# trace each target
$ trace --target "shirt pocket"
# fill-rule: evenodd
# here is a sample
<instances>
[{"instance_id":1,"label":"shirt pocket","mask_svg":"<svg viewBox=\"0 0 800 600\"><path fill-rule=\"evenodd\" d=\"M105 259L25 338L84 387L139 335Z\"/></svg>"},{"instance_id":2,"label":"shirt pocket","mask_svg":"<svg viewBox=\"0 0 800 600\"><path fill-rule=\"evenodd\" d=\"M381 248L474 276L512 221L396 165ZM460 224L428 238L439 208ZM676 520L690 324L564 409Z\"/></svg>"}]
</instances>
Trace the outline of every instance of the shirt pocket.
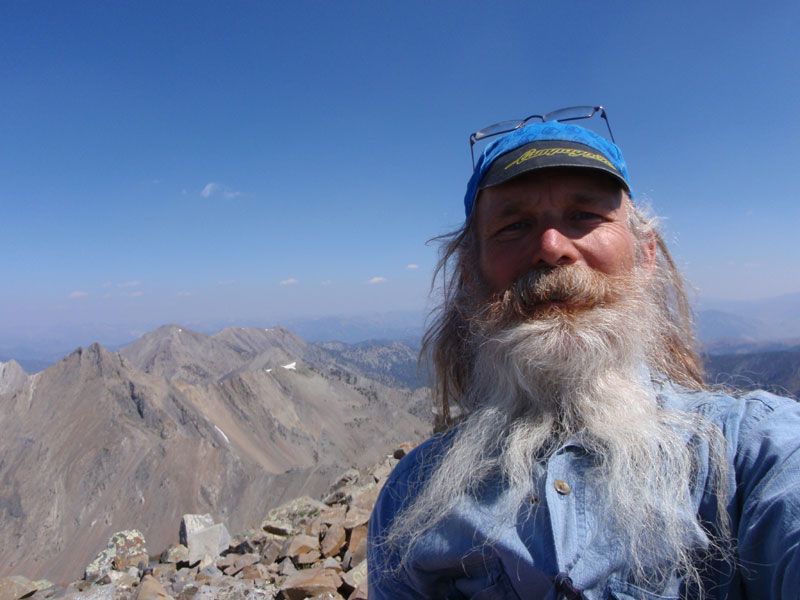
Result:
<instances>
[{"instance_id":1,"label":"shirt pocket","mask_svg":"<svg viewBox=\"0 0 800 600\"><path fill-rule=\"evenodd\" d=\"M521 600L515 591L499 559L493 558L464 564L462 572L452 580L450 590L447 596L447 600Z\"/></svg>"}]
</instances>

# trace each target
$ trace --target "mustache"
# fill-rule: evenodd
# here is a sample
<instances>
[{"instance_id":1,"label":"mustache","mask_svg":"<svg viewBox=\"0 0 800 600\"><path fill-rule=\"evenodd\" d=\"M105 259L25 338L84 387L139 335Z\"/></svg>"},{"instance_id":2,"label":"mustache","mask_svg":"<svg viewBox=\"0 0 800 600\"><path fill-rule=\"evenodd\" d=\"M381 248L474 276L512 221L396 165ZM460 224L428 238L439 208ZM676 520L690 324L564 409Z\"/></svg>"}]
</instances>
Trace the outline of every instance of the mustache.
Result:
<instances>
[{"instance_id":1,"label":"mustache","mask_svg":"<svg viewBox=\"0 0 800 600\"><path fill-rule=\"evenodd\" d=\"M507 289L491 296L480 311L475 315L477 320L487 325L503 326L552 315L560 315L567 316L616 303L632 288L631 281L633 276L612 276L583 265L573 264L553 267L532 269L518 278L516 282Z\"/></svg>"}]
</instances>

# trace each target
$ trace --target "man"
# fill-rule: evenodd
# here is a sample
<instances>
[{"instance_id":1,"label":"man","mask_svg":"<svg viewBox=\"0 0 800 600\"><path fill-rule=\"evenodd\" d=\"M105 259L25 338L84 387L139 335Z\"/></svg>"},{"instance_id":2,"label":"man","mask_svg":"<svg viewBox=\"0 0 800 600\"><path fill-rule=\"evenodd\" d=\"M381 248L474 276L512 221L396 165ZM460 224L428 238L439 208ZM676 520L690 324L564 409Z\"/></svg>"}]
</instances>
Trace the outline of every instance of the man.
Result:
<instances>
[{"instance_id":1,"label":"man","mask_svg":"<svg viewBox=\"0 0 800 600\"><path fill-rule=\"evenodd\" d=\"M653 222L634 202L623 155L613 143L575 124L549 121L519 127L488 146L476 166L465 196L466 223L446 240L437 273L444 277L444 304L423 342L435 370L434 390L445 429L400 461L381 493L371 519L368 550L370 598L548 598L800 598L800 406L795 401L759 391L739 398L711 391L705 386L683 283Z\"/></svg>"}]
</instances>

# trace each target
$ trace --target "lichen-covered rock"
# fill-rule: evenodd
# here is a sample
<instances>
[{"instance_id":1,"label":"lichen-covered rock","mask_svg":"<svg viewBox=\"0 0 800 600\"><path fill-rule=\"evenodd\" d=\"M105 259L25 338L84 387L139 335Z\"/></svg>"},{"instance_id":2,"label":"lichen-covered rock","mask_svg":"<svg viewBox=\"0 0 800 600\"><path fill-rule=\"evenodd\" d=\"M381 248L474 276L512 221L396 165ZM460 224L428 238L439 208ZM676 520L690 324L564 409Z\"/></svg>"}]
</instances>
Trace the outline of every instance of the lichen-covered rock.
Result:
<instances>
[{"instance_id":1,"label":"lichen-covered rock","mask_svg":"<svg viewBox=\"0 0 800 600\"><path fill-rule=\"evenodd\" d=\"M86 567L84 579L88 581L94 581L105 575L111 570L124 571L131 567L146 566L149 560L144 537L139 530L126 530L115 533L110 539L106 548L100 552L94 560Z\"/></svg>"}]
</instances>

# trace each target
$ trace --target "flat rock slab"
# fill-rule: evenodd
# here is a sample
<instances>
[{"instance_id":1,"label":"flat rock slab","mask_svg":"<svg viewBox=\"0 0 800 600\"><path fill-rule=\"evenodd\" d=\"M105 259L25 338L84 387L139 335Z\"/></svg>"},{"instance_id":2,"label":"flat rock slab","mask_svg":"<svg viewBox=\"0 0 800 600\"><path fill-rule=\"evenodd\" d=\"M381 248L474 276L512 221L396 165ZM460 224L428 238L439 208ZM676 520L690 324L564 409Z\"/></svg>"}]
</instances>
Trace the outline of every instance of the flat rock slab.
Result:
<instances>
[{"instance_id":1,"label":"flat rock slab","mask_svg":"<svg viewBox=\"0 0 800 600\"><path fill-rule=\"evenodd\" d=\"M17 600L26 595L36 592L38 588L30 581L27 578L19 576L11 576L0 579L0 600Z\"/></svg>"},{"instance_id":2,"label":"flat rock slab","mask_svg":"<svg viewBox=\"0 0 800 600\"><path fill-rule=\"evenodd\" d=\"M331 569L317 568L313 568L299 571L289 576L280 589L283 596L286 600L304 600L309 597L313 597L321 594L330 593L336 593L342 582L341 577L337 571Z\"/></svg>"},{"instance_id":3,"label":"flat rock slab","mask_svg":"<svg viewBox=\"0 0 800 600\"><path fill-rule=\"evenodd\" d=\"M321 543L321 552L324 557L330 557L339 553L346 541L346 532L341 522L336 522L329 527Z\"/></svg>"},{"instance_id":4,"label":"flat rock slab","mask_svg":"<svg viewBox=\"0 0 800 600\"><path fill-rule=\"evenodd\" d=\"M115 586L112 584L95 586L94 585L83 591L72 592L64 596L64 600L115 600Z\"/></svg>"}]
</instances>

